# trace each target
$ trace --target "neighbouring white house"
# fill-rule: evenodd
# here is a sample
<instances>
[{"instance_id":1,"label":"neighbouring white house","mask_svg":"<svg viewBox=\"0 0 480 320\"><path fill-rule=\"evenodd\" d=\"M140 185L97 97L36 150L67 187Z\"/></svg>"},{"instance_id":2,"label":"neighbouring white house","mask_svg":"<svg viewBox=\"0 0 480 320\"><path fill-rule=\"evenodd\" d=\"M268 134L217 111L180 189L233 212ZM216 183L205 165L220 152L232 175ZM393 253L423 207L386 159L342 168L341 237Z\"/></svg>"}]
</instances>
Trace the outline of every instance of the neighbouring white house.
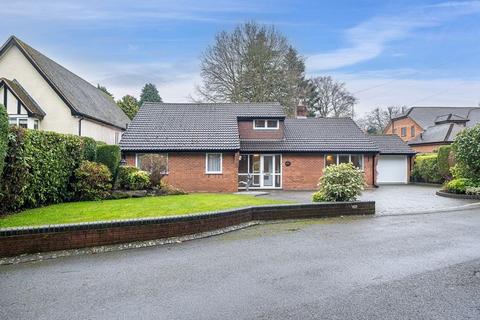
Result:
<instances>
[{"instance_id":1,"label":"neighbouring white house","mask_svg":"<svg viewBox=\"0 0 480 320\"><path fill-rule=\"evenodd\" d=\"M130 121L123 111L117 106L113 99L99 89L31 47L16 37L12 35L0 49L0 103L6 107L10 123L16 125L31 129L36 129L91 137L98 141L102 141L111 144L118 144L122 134Z\"/></svg>"}]
</instances>

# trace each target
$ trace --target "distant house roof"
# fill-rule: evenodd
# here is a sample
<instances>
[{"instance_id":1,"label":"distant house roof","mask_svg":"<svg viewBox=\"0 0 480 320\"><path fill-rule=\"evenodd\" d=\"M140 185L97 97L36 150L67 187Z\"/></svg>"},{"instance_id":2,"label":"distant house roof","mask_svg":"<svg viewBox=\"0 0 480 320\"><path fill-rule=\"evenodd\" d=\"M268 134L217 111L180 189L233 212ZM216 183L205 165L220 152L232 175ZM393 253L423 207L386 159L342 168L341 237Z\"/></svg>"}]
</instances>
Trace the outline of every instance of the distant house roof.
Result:
<instances>
[{"instance_id":1,"label":"distant house roof","mask_svg":"<svg viewBox=\"0 0 480 320\"><path fill-rule=\"evenodd\" d=\"M26 109L29 114L39 118L43 118L46 114L38 104L27 92L20 84L17 80L11 80L4 78L0 78L0 87L6 85L20 102L21 102Z\"/></svg>"},{"instance_id":2,"label":"distant house roof","mask_svg":"<svg viewBox=\"0 0 480 320\"><path fill-rule=\"evenodd\" d=\"M179 151L186 150L238 150L240 146L237 119L261 117L268 118L286 118L279 103L242 103L236 104L220 103L216 104L190 103L145 103L141 108L122 137L120 145L123 150L134 150L138 151L147 150L175 150Z\"/></svg>"},{"instance_id":3,"label":"distant house roof","mask_svg":"<svg viewBox=\"0 0 480 320\"><path fill-rule=\"evenodd\" d=\"M418 125L424 129L435 124L436 119L441 116L452 114L460 118L468 118L470 111L476 109L480 109L480 108L466 107L410 107L405 113L394 118L392 120L408 117L415 121Z\"/></svg>"},{"instance_id":4,"label":"distant house roof","mask_svg":"<svg viewBox=\"0 0 480 320\"><path fill-rule=\"evenodd\" d=\"M0 49L0 57L10 46L16 45L25 56L33 65L63 100L71 110L73 115L82 116L107 124L124 129L130 120L111 98L91 84L73 73L28 45L12 35Z\"/></svg>"},{"instance_id":5,"label":"distant house roof","mask_svg":"<svg viewBox=\"0 0 480 320\"><path fill-rule=\"evenodd\" d=\"M285 138L280 140L240 140L237 119L254 118L286 118L279 103L201 104L188 104L146 103L140 109L127 130L123 135L120 144L123 151L190 151L213 150L238 150L248 152L312 152L317 151L328 152L379 152L376 146L350 118L285 119Z\"/></svg>"},{"instance_id":6,"label":"distant house roof","mask_svg":"<svg viewBox=\"0 0 480 320\"><path fill-rule=\"evenodd\" d=\"M378 148L356 124L351 118L308 118L304 119L285 119L285 138L282 140L241 140L241 151L248 152L343 152L379 152Z\"/></svg>"},{"instance_id":7,"label":"distant house roof","mask_svg":"<svg viewBox=\"0 0 480 320\"><path fill-rule=\"evenodd\" d=\"M412 146L424 144L445 143L450 143L454 141L458 133L465 129L465 125L456 123L442 123L426 128L422 133L418 135L407 143Z\"/></svg>"},{"instance_id":8,"label":"distant house roof","mask_svg":"<svg viewBox=\"0 0 480 320\"><path fill-rule=\"evenodd\" d=\"M397 154L415 154L416 152L412 149L397 135L393 134L394 135L370 135L369 138L376 144L380 151L380 154L388 154L392 155Z\"/></svg>"}]
</instances>

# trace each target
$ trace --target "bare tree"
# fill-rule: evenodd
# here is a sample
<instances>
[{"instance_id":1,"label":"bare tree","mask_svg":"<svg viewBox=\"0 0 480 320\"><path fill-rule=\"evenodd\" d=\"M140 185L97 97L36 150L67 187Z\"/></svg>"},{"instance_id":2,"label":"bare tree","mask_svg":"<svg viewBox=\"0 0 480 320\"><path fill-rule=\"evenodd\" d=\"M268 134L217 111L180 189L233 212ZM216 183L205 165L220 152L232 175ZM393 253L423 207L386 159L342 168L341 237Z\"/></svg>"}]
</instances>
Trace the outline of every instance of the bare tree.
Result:
<instances>
[{"instance_id":1,"label":"bare tree","mask_svg":"<svg viewBox=\"0 0 480 320\"><path fill-rule=\"evenodd\" d=\"M378 134L382 133L391 120L393 118L405 112L406 108L405 106L390 106L385 108L381 108L377 107L368 113L362 118L358 121L361 127L367 132L371 134Z\"/></svg>"},{"instance_id":2,"label":"bare tree","mask_svg":"<svg viewBox=\"0 0 480 320\"><path fill-rule=\"evenodd\" d=\"M256 102L279 101L288 115L293 115L305 82L304 73L305 67L303 58L298 55L297 51L290 46L286 38L272 26L268 27L251 22L236 27L234 31L230 33L225 31L219 33L215 38L214 44L206 49L201 60L201 75L203 82L201 86L197 87L197 91L203 100L214 102Z\"/></svg>"},{"instance_id":3,"label":"bare tree","mask_svg":"<svg viewBox=\"0 0 480 320\"><path fill-rule=\"evenodd\" d=\"M346 88L344 83L335 81L331 76L322 76L310 79L308 85L307 102L307 106L311 114L320 117L353 117L353 108L357 101L357 100Z\"/></svg>"}]
</instances>

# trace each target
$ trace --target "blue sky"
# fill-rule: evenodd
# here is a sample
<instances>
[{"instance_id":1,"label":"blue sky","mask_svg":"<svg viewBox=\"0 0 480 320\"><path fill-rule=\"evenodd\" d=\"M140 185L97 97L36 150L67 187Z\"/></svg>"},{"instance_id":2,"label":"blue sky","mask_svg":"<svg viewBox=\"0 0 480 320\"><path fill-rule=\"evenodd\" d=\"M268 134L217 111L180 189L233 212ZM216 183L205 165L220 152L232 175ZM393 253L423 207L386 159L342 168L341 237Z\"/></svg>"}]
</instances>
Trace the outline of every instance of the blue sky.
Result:
<instances>
[{"instance_id":1,"label":"blue sky","mask_svg":"<svg viewBox=\"0 0 480 320\"><path fill-rule=\"evenodd\" d=\"M0 39L6 39L13 34L94 84L99 83L106 86L118 98L125 94L139 95L140 88L146 81L155 83L165 101L173 102L186 101L195 94L195 86L199 84L199 59L203 50L212 42L216 33L222 30L232 30L236 24L252 20L262 23L275 25L290 41L306 59L308 76L330 75L346 84L359 100L357 110L359 114L378 106L397 105L421 105L476 106L480 101L480 1L286 1L183 0L169 1L65 1L1 0Z\"/></svg>"}]
</instances>

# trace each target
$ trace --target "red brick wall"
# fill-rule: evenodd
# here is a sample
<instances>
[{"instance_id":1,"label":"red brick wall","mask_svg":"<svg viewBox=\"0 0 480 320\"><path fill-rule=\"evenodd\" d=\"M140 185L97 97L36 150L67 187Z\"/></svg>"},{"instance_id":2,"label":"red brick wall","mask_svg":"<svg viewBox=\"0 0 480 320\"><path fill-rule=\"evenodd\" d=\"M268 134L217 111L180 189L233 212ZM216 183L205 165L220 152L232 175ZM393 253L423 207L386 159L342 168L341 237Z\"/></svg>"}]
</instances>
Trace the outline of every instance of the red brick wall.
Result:
<instances>
[{"instance_id":1,"label":"red brick wall","mask_svg":"<svg viewBox=\"0 0 480 320\"><path fill-rule=\"evenodd\" d=\"M230 153L224 153L223 158L223 174L219 175L211 175L205 174L205 153L168 153L168 162L169 174L164 178L168 183L189 192L236 192L238 187L238 154ZM284 190L315 190L324 168L324 154L300 153L282 154L282 186ZM373 162L373 155L364 155L364 161L365 181L370 186L374 185L374 171L377 169ZM135 154L124 154L125 158L129 165L135 165ZM292 164L288 167L284 164L288 161Z\"/></svg>"},{"instance_id":2,"label":"red brick wall","mask_svg":"<svg viewBox=\"0 0 480 320\"><path fill-rule=\"evenodd\" d=\"M446 144L424 144L426 145L411 146L412 149L418 153L432 153L437 152L440 146L444 145Z\"/></svg>"},{"instance_id":3,"label":"red brick wall","mask_svg":"<svg viewBox=\"0 0 480 320\"><path fill-rule=\"evenodd\" d=\"M390 122L390 123L384 131L384 133L389 134L395 134L399 136L403 141L408 141L419 135L423 130L418 124L411 119L409 118L405 118L397 120ZM401 136L401 130L402 126L406 128L406 136L404 137ZM411 135L411 127L414 126L415 128L415 135L413 138ZM395 130L395 132L393 132L393 127Z\"/></svg>"},{"instance_id":4,"label":"red brick wall","mask_svg":"<svg viewBox=\"0 0 480 320\"><path fill-rule=\"evenodd\" d=\"M238 181L238 153L229 152L223 153L222 170L222 174L206 174L206 165L205 152L177 153L168 153L168 175L164 178L166 182L173 186L180 188L188 192L236 192ZM128 165L135 165L135 154L124 154Z\"/></svg>"},{"instance_id":5,"label":"red brick wall","mask_svg":"<svg viewBox=\"0 0 480 320\"><path fill-rule=\"evenodd\" d=\"M239 135L241 139L282 139L284 135L284 124L281 120L279 124L279 129L253 129L253 120L242 120L238 121L238 125Z\"/></svg>"},{"instance_id":6,"label":"red brick wall","mask_svg":"<svg viewBox=\"0 0 480 320\"><path fill-rule=\"evenodd\" d=\"M324 162L324 154L316 154L302 153L296 154L284 154L282 160L283 190L314 190L318 188L318 181L322 174L325 165ZM376 170L376 166L374 166L374 160L373 155L366 154L364 157L364 164L365 180L368 186L374 186L374 171ZM285 164L288 160L291 164L288 168Z\"/></svg>"},{"instance_id":7,"label":"red brick wall","mask_svg":"<svg viewBox=\"0 0 480 320\"><path fill-rule=\"evenodd\" d=\"M137 222L131 221L119 221L107 223L89 224L77 224L59 227L48 226L44 228L21 229L8 231L0 235L0 257L6 257L29 253L73 249L95 246L176 237L214 230L254 220L266 220L312 218L340 216L347 215L366 215L375 213L375 202L354 202L352 203L333 203L299 204L248 208L222 212L214 214L200 215L188 217L173 217L162 219L143 219Z\"/></svg>"}]
</instances>

